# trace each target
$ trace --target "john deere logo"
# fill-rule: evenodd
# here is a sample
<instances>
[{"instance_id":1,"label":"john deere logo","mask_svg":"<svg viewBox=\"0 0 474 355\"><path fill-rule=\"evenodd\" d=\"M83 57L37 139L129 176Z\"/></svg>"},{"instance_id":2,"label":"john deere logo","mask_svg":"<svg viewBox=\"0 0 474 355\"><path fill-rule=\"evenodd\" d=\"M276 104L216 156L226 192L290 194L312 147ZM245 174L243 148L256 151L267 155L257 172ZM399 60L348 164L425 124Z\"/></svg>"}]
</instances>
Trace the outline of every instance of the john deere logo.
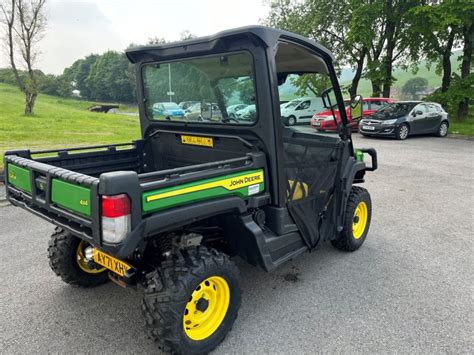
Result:
<instances>
[{"instance_id":1,"label":"john deere logo","mask_svg":"<svg viewBox=\"0 0 474 355\"><path fill-rule=\"evenodd\" d=\"M9 179L12 180L16 180L17 178L16 174L14 172L10 172L9 175Z\"/></svg>"},{"instance_id":2,"label":"john deere logo","mask_svg":"<svg viewBox=\"0 0 474 355\"><path fill-rule=\"evenodd\" d=\"M88 200L80 200L80 205L84 206L88 206Z\"/></svg>"}]
</instances>

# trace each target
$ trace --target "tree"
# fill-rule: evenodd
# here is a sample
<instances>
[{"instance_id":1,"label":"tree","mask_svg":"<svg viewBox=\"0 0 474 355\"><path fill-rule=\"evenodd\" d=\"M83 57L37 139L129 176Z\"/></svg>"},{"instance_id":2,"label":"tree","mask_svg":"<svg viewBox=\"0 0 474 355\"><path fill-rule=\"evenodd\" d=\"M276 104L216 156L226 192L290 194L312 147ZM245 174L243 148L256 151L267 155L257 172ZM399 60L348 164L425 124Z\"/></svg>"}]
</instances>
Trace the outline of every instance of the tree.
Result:
<instances>
[{"instance_id":1,"label":"tree","mask_svg":"<svg viewBox=\"0 0 474 355\"><path fill-rule=\"evenodd\" d=\"M103 101L134 102L133 94L134 90L129 79L128 60L123 53L113 51L109 51L97 57L95 63L90 66L90 70L85 82L88 92L88 99Z\"/></svg>"},{"instance_id":2,"label":"tree","mask_svg":"<svg viewBox=\"0 0 474 355\"><path fill-rule=\"evenodd\" d=\"M418 7L411 10L411 14L410 21L412 25L411 31L418 40L413 42L412 52L414 57L424 55L429 63L434 63L438 66L437 71L442 73L442 79L441 92L447 92L450 86L452 77L451 57L453 48L458 47L462 38L463 27L463 23L472 22L473 11L474 3L470 0L445 0L437 4L427 4Z\"/></svg>"},{"instance_id":3,"label":"tree","mask_svg":"<svg viewBox=\"0 0 474 355\"><path fill-rule=\"evenodd\" d=\"M351 98L356 95L358 85L363 73L364 65L368 50L367 45L359 41L357 36L353 35L353 25L358 21L355 17L355 11L362 0L344 0L331 2L326 0L308 0L297 2L291 2L287 0L270 1L271 8L270 13L264 22L268 25L298 33L304 36L314 39L332 51L336 58L336 68L346 65L354 66L355 74L348 89ZM314 77L303 77L294 81L301 92L312 91L319 91L320 85L328 85L328 81L315 81Z\"/></svg>"},{"instance_id":4,"label":"tree","mask_svg":"<svg viewBox=\"0 0 474 355\"><path fill-rule=\"evenodd\" d=\"M44 12L45 0L3 0L0 4L0 8L2 15L2 22L6 27L6 41L9 60L18 86L25 96L25 115L32 115L39 89L35 71L33 67L38 54L36 47L38 42L43 36L46 26L46 18ZM23 78L20 74L17 62L20 56L23 65L26 67L27 76Z\"/></svg>"},{"instance_id":5,"label":"tree","mask_svg":"<svg viewBox=\"0 0 474 355\"><path fill-rule=\"evenodd\" d=\"M410 96L411 99L418 99L419 93L421 91L422 91L427 88L428 84L428 83L427 79L420 77L415 77L406 81L406 82L402 88L402 93L406 96Z\"/></svg>"},{"instance_id":6,"label":"tree","mask_svg":"<svg viewBox=\"0 0 474 355\"><path fill-rule=\"evenodd\" d=\"M468 117L469 105L470 100L474 99L472 93L474 85L474 74L471 74L472 58L474 35L474 4L471 3L471 7L466 9L467 16L466 16L462 30L464 46L463 47L463 54L461 66L461 73L460 78L463 83L465 95L459 103L457 113L457 117L460 121L464 120Z\"/></svg>"},{"instance_id":7,"label":"tree","mask_svg":"<svg viewBox=\"0 0 474 355\"><path fill-rule=\"evenodd\" d=\"M69 83L69 88L64 91L64 96L70 96L74 88L80 91L82 97L89 99L92 99L89 83L86 81L89 75L92 67L98 59L99 55L94 54L90 54L84 58L77 60L69 67L64 69L62 76L65 83Z\"/></svg>"}]
</instances>

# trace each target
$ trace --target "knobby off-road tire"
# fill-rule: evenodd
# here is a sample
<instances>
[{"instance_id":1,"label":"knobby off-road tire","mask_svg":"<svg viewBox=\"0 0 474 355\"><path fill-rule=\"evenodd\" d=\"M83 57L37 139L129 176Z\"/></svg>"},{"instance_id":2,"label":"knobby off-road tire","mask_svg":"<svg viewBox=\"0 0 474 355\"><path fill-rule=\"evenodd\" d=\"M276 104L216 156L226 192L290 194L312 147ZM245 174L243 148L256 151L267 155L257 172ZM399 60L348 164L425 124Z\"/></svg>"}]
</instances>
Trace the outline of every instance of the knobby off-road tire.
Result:
<instances>
[{"instance_id":1,"label":"knobby off-road tire","mask_svg":"<svg viewBox=\"0 0 474 355\"><path fill-rule=\"evenodd\" d=\"M231 329L236 318L241 301L240 278L238 269L228 256L215 250L201 247L182 250L170 260L163 263L159 269L146 275L145 288L142 309L150 337L157 342L162 351L174 353L193 354L207 353L220 344ZM221 303L227 299L228 308ZM209 316L204 322L207 311ZM213 318L218 321L209 323Z\"/></svg>"},{"instance_id":2,"label":"knobby off-road tire","mask_svg":"<svg viewBox=\"0 0 474 355\"><path fill-rule=\"evenodd\" d=\"M370 226L372 205L369 192L364 188L356 186L352 186L346 207L343 228L337 239L331 241L333 246L339 250L348 251L355 251L361 247L365 240Z\"/></svg>"},{"instance_id":3,"label":"knobby off-road tire","mask_svg":"<svg viewBox=\"0 0 474 355\"><path fill-rule=\"evenodd\" d=\"M87 245L85 242L71 234L64 231L62 229L56 228L50 239L48 249L49 264L52 270L65 282L71 285L81 287L92 287L100 285L108 281L108 277L106 269L90 269L85 263L78 260L78 252L83 258L83 250Z\"/></svg>"}]
</instances>

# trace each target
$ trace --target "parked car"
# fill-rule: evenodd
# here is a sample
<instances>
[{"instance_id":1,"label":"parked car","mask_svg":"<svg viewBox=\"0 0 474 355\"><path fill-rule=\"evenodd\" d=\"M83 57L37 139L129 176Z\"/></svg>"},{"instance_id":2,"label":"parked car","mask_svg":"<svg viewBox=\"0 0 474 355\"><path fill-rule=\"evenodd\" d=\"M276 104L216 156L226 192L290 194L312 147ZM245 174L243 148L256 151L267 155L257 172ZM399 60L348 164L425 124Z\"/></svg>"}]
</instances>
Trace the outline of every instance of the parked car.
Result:
<instances>
[{"instance_id":1,"label":"parked car","mask_svg":"<svg viewBox=\"0 0 474 355\"><path fill-rule=\"evenodd\" d=\"M439 104L430 102L410 101L403 101L390 104L379 110L370 117L362 119L359 124L359 132L364 136L393 136L400 140L406 139L409 135L426 134L434 134L440 137L445 137L448 132L449 122L448 115Z\"/></svg>"},{"instance_id":2,"label":"parked car","mask_svg":"<svg viewBox=\"0 0 474 355\"><path fill-rule=\"evenodd\" d=\"M254 104L246 106L244 109L243 109L236 112L235 117L239 120L252 120L255 118L256 114L256 108L255 104Z\"/></svg>"},{"instance_id":3,"label":"parked car","mask_svg":"<svg viewBox=\"0 0 474 355\"><path fill-rule=\"evenodd\" d=\"M230 118L236 118L236 115L237 111L241 110L247 107L249 105L245 104L234 104L236 105L231 105L227 107L227 113Z\"/></svg>"},{"instance_id":4,"label":"parked car","mask_svg":"<svg viewBox=\"0 0 474 355\"><path fill-rule=\"evenodd\" d=\"M280 110L283 110L290 102L291 101L287 101L285 102L281 102L280 105Z\"/></svg>"},{"instance_id":5,"label":"parked car","mask_svg":"<svg viewBox=\"0 0 474 355\"><path fill-rule=\"evenodd\" d=\"M202 106L200 102L197 103L188 108L185 113L185 118L188 120L200 120L198 121L207 120L218 120L222 119L222 114L217 104L216 103L208 104L206 103L202 109L201 108Z\"/></svg>"},{"instance_id":6,"label":"parked car","mask_svg":"<svg viewBox=\"0 0 474 355\"><path fill-rule=\"evenodd\" d=\"M198 101L182 101L184 102L180 102L178 106L182 108L184 110L186 110L192 106L200 102Z\"/></svg>"},{"instance_id":7,"label":"parked car","mask_svg":"<svg viewBox=\"0 0 474 355\"><path fill-rule=\"evenodd\" d=\"M286 104L281 110L281 116L284 124L290 126L297 124L304 123L309 123L313 114L323 109L324 107L321 97L307 97L295 99Z\"/></svg>"},{"instance_id":8,"label":"parked car","mask_svg":"<svg viewBox=\"0 0 474 355\"><path fill-rule=\"evenodd\" d=\"M152 108L153 114L153 119L166 119L179 118L183 118L186 112L181 108L174 102L160 102L154 104Z\"/></svg>"},{"instance_id":9,"label":"parked car","mask_svg":"<svg viewBox=\"0 0 474 355\"><path fill-rule=\"evenodd\" d=\"M331 110L325 110L327 111L320 112L314 115L311 120L311 126L320 131L336 131L338 125L340 121L340 117L339 110L335 110L336 121L334 119ZM395 100L388 98L364 98L362 104L362 110L363 118L368 117L375 113L376 111L390 103L395 102ZM351 119L350 110L349 104L350 100L345 100L346 108L346 114L347 116L353 131L358 131L358 122Z\"/></svg>"}]
</instances>

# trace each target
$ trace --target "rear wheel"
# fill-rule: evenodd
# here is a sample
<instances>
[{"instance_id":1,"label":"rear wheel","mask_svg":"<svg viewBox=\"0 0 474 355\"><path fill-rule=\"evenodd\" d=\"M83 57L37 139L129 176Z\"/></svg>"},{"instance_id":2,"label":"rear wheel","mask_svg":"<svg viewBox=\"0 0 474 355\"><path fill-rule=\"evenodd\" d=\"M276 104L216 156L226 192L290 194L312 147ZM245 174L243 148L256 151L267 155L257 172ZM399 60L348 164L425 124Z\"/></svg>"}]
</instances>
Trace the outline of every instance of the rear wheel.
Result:
<instances>
[{"instance_id":1,"label":"rear wheel","mask_svg":"<svg viewBox=\"0 0 474 355\"><path fill-rule=\"evenodd\" d=\"M240 289L240 279L238 270L234 263L224 254L212 249L199 247L181 251L173 259L162 264L160 268L146 276L145 291L142 308L150 336L158 342L160 348L165 351L190 354L207 353L220 344L231 329L237 315L241 300Z\"/></svg>"},{"instance_id":2,"label":"rear wheel","mask_svg":"<svg viewBox=\"0 0 474 355\"><path fill-rule=\"evenodd\" d=\"M366 238L370 226L371 216L371 200L369 192L365 189L357 186L353 186L350 193L346 208L343 229L338 238L332 241L333 246L344 251L354 251L361 247Z\"/></svg>"},{"instance_id":3,"label":"rear wheel","mask_svg":"<svg viewBox=\"0 0 474 355\"><path fill-rule=\"evenodd\" d=\"M447 122L446 121L442 121L440 125L436 134L438 137L446 137L448 132L448 128L449 126Z\"/></svg>"},{"instance_id":4,"label":"rear wheel","mask_svg":"<svg viewBox=\"0 0 474 355\"><path fill-rule=\"evenodd\" d=\"M108 278L106 269L98 266L87 260L85 256L86 250L90 244L61 229L57 228L52 235L49 243L48 252L49 261L51 269L65 282L74 286L85 287L93 287L107 282Z\"/></svg>"},{"instance_id":5,"label":"rear wheel","mask_svg":"<svg viewBox=\"0 0 474 355\"><path fill-rule=\"evenodd\" d=\"M407 124L403 123L396 129L395 134L397 139L400 140L404 140L408 137L409 133L409 127Z\"/></svg>"}]
</instances>

